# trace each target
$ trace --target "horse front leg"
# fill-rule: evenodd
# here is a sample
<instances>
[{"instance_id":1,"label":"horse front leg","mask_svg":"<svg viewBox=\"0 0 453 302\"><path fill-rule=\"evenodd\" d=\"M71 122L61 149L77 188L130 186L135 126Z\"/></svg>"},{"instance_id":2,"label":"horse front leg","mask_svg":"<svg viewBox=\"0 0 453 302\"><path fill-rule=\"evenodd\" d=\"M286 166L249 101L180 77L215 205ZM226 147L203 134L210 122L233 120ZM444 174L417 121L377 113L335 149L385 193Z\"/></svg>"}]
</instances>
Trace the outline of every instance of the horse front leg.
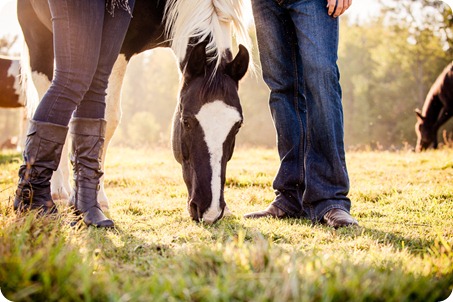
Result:
<instances>
[{"instance_id":1,"label":"horse front leg","mask_svg":"<svg viewBox=\"0 0 453 302\"><path fill-rule=\"evenodd\" d=\"M53 35L51 30L50 17L50 12L45 1L17 1L17 16L22 30L23 36L25 42L20 61L22 78L21 86L25 93L27 111L27 121L32 118L39 103L50 86L54 71ZM51 193L53 199L69 199L69 193L71 189L69 177L68 139L66 141L58 168L53 174L51 180ZM26 141L23 137L22 144Z\"/></svg>"},{"instance_id":2,"label":"horse front leg","mask_svg":"<svg viewBox=\"0 0 453 302\"><path fill-rule=\"evenodd\" d=\"M104 179L106 174L105 171L105 162L108 146L120 122L122 113L121 108L121 90L128 62L124 55L120 54L117 59L113 67L112 72L109 78L109 82L107 90L106 101L106 109L105 118L107 122L105 140L101 161L101 166L104 174L100 180L100 189L97 196L99 204L101 205L102 210L107 211L109 207L109 203L108 198L105 192Z\"/></svg>"},{"instance_id":3,"label":"horse front leg","mask_svg":"<svg viewBox=\"0 0 453 302\"><path fill-rule=\"evenodd\" d=\"M24 150L28 127L28 123L29 119L27 113L27 108L25 107L20 109L19 124L18 142L16 150L19 152L21 152Z\"/></svg>"}]
</instances>

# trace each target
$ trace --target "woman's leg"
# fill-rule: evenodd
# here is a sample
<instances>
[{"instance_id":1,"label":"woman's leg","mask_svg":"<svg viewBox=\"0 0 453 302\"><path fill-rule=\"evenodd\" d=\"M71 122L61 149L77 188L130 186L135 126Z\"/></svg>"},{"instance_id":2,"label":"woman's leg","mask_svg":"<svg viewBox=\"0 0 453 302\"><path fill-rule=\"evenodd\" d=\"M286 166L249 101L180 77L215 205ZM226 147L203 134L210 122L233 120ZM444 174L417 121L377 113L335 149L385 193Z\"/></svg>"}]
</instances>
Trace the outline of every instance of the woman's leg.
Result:
<instances>
[{"instance_id":1,"label":"woman's leg","mask_svg":"<svg viewBox=\"0 0 453 302\"><path fill-rule=\"evenodd\" d=\"M108 86L108 81L114 64L117 59L131 19L130 13L124 9L118 8L114 11L113 17L108 11L104 10L104 23L102 29L102 37L100 47L100 56L97 63L96 70L89 88L76 110L73 116L83 118L104 118L106 103L105 105L106 90ZM136 0L129 0L129 6L132 11Z\"/></svg>"},{"instance_id":2,"label":"woman's leg","mask_svg":"<svg viewBox=\"0 0 453 302\"><path fill-rule=\"evenodd\" d=\"M38 209L46 213L55 213L55 206L50 194L50 179L53 172L57 169L68 129L68 124L72 114L90 85L95 72L100 50L103 19L105 11L105 0L84 1L74 0L49 0L49 5L52 17L54 40L54 50L56 65L55 74L51 86L41 101L30 124L23 155L24 163L19 170L19 183L15 194L14 208L20 211L31 209Z\"/></svg>"},{"instance_id":3,"label":"woman's leg","mask_svg":"<svg viewBox=\"0 0 453 302\"><path fill-rule=\"evenodd\" d=\"M83 216L84 222L88 225L93 225L99 227L114 227L114 222L105 216L97 199L100 180L103 174L101 161L105 138L106 123L104 119L106 90L108 85L108 80L124 39L131 17L128 11L117 8L113 16L109 13L105 12L101 46L100 50L101 54L98 61L96 71L89 89L77 109L71 122L72 151L71 160L74 170L74 189L70 201ZM129 1L129 5L133 8L133 1Z\"/></svg>"},{"instance_id":4,"label":"woman's leg","mask_svg":"<svg viewBox=\"0 0 453 302\"><path fill-rule=\"evenodd\" d=\"M72 0L48 0L51 12L53 28L55 61L55 71L52 83L39 105L34 115L33 120L63 125L67 126L74 111L81 102L85 94L89 89L97 69L101 49L104 26L105 6L105 0L92 0L88 1Z\"/></svg>"}]
</instances>

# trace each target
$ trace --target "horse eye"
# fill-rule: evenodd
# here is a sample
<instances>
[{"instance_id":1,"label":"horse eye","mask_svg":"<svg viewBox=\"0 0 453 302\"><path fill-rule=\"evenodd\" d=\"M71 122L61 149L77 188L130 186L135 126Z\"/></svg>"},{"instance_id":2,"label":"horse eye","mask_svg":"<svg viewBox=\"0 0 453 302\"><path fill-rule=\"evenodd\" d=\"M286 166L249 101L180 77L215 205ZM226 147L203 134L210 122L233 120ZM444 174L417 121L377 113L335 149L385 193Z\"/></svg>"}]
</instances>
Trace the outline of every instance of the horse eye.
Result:
<instances>
[{"instance_id":1,"label":"horse eye","mask_svg":"<svg viewBox=\"0 0 453 302\"><path fill-rule=\"evenodd\" d=\"M236 128L236 135L238 133L241 128L243 123L242 122L238 124Z\"/></svg>"},{"instance_id":2,"label":"horse eye","mask_svg":"<svg viewBox=\"0 0 453 302\"><path fill-rule=\"evenodd\" d=\"M192 127L191 126L188 118L182 118L182 123L184 128L188 130Z\"/></svg>"}]
</instances>

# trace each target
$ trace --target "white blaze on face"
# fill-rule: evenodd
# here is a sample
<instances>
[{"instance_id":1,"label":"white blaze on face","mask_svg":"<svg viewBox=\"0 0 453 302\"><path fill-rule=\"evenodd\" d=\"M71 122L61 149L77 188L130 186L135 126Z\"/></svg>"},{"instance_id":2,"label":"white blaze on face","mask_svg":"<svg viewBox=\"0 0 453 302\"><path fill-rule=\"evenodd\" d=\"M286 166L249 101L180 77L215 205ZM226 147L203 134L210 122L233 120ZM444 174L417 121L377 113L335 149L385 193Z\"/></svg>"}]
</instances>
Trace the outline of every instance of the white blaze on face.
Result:
<instances>
[{"instance_id":1,"label":"white blaze on face","mask_svg":"<svg viewBox=\"0 0 453 302\"><path fill-rule=\"evenodd\" d=\"M203 129L205 142L208 148L212 173L211 184L211 189L212 199L211 204L207 211L203 215L203 220L208 223L214 222L221 214L220 202L221 184L221 163L223 155L223 145L233 126L241 120L241 115L237 109L224 103L223 101L218 100L213 102L205 104L195 116Z\"/></svg>"}]
</instances>

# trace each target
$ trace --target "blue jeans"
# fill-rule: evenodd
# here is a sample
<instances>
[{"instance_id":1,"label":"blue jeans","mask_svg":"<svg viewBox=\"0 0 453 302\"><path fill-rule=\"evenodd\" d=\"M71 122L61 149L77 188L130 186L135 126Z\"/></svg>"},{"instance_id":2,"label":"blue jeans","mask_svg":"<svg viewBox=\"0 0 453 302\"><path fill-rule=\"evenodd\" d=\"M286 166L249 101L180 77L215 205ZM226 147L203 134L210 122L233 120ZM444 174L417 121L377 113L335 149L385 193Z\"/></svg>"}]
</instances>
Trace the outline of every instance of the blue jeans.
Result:
<instances>
[{"instance_id":1,"label":"blue jeans","mask_svg":"<svg viewBox=\"0 0 453 302\"><path fill-rule=\"evenodd\" d=\"M280 166L273 183L276 194L273 204L293 217L307 217L314 221L320 221L329 210L338 208L349 212L351 203L347 196L349 189L349 182L345 159L343 115L338 67L336 63L338 55L338 20L327 15L327 0L252 0L259 49L264 81L271 90L269 104L277 135L277 143L280 160Z\"/></svg>"},{"instance_id":2,"label":"blue jeans","mask_svg":"<svg viewBox=\"0 0 453 302\"><path fill-rule=\"evenodd\" d=\"M39 121L63 125L67 126L72 115L84 118L104 118L106 104L105 99L108 80L118 55L131 19L130 14L122 9L116 9L113 16L106 11L106 0L48 0L52 18L55 62L55 72L51 85L38 106L33 119ZM133 8L135 0L129 0L129 6Z\"/></svg>"}]
</instances>

